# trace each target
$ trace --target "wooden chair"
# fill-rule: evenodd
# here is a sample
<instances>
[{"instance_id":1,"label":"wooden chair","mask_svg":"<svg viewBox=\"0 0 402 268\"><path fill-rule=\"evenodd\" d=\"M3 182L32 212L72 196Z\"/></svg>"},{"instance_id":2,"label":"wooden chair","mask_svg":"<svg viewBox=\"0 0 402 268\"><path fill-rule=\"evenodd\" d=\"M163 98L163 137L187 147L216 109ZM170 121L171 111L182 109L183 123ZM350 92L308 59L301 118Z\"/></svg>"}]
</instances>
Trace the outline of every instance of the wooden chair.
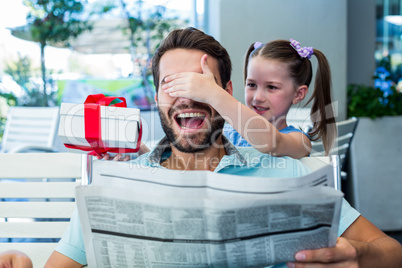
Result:
<instances>
[{"instance_id":1,"label":"wooden chair","mask_svg":"<svg viewBox=\"0 0 402 268\"><path fill-rule=\"evenodd\" d=\"M298 129L302 129L303 131L308 132L309 128L310 130L312 126L313 125L311 121L310 114L311 108L308 108L298 107L296 108L290 108L290 109L286 117L288 126L289 125L291 125Z\"/></svg>"},{"instance_id":2,"label":"wooden chair","mask_svg":"<svg viewBox=\"0 0 402 268\"><path fill-rule=\"evenodd\" d=\"M338 137L334 140L334 145L330 152L330 155L335 155L339 156L339 162L340 176L344 181L347 178L346 165L349 154L349 150L358 122L357 118L354 117L349 119L342 121L336 123L338 133ZM287 116L287 124L293 126L306 132L309 132L313 125L311 121L310 114L310 108L291 108ZM313 141L312 144L311 156L316 157L320 157L325 156L325 152L323 144L321 140Z\"/></svg>"},{"instance_id":3,"label":"wooden chair","mask_svg":"<svg viewBox=\"0 0 402 268\"><path fill-rule=\"evenodd\" d=\"M339 155L341 172L345 173L343 168L347 158L349 151L350 145L354 135L358 122L357 118L354 117L349 119L342 121L336 123L338 133L338 137L335 139L333 148L330 152L331 155ZM310 108L291 108L287 116L287 121L288 125L292 125L297 128L299 128L306 132L310 130L312 126L310 115ZM325 154L324 148L321 140L312 142L312 147L311 156L324 156Z\"/></svg>"},{"instance_id":4,"label":"wooden chair","mask_svg":"<svg viewBox=\"0 0 402 268\"><path fill-rule=\"evenodd\" d=\"M54 147L57 136L57 132L59 119L59 107L10 107L8 114L3 136L0 153L12 153L32 151L48 151L46 152L54 151Z\"/></svg>"},{"instance_id":5,"label":"wooden chair","mask_svg":"<svg viewBox=\"0 0 402 268\"><path fill-rule=\"evenodd\" d=\"M0 199L8 202L0 202L0 239L8 241L15 239L30 239L36 241L32 242L11 243L7 242L0 243L0 252L11 249L21 250L31 258L35 267L43 267L56 246L57 242L67 228L71 216L75 208L75 187L80 184L80 180L85 162L80 154L62 153L10 153L8 154L0 154ZM38 242L38 239L53 239L55 242ZM26 180L21 183L20 178Z\"/></svg>"},{"instance_id":6,"label":"wooden chair","mask_svg":"<svg viewBox=\"0 0 402 268\"><path fill-rule=\"evenodd\" d=\"M338 155L340 163L339 162L341 173L341 178L346 180L347 175L346 171L345 164L349 155L349 150L358 122L357 118L354 117L349 119L342 121L336 123L338 133L338 137L335 139L333 148L329 151L331 155ZM312 147L311 156L324 156L325 154L324 148L322 142L323 141L316 141L312 143Z\"/></svg>"}]
</instances>

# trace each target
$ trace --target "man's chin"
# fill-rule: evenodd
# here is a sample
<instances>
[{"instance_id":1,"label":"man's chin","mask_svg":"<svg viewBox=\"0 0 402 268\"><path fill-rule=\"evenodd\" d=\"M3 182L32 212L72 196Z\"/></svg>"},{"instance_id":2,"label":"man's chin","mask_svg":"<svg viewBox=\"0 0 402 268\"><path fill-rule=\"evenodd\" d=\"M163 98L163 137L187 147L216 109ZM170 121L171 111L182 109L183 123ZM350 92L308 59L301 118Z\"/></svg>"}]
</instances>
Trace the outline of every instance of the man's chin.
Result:
<instances>
[{"instance_id":1,"label":"man's chin","mask_svg":"<svg viewBox=\"0 0 402 268\"><path fill-rule=\"evenodd\" d=\"M180 135L175 141L171 141L173 146L180 151L186 153L193 153L202 151L210 147L211 143L209 142L209 138L205 136L203 137L192 135Z\"/></svg>"},{"instance_id":2,"label":"man's chin","mask_svg":"<svg viewBox=\"0 0 402 268\"><path fill-rule=\"evenodd\" d=\"M174 146L178 151L182 153L186 153L191 154L201 152L210 147L208 146L202 146L204 147L197 146L193 146L178 144L174 144Z\"/></svg>"}]
</instances>

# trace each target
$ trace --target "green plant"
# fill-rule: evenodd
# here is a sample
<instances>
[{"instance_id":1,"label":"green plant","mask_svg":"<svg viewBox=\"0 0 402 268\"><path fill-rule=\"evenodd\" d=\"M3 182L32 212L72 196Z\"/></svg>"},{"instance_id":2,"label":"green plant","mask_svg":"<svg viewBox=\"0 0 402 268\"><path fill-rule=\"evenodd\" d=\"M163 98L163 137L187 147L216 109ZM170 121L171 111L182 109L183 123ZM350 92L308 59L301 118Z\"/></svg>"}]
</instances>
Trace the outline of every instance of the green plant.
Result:
<instances>
[{"instance_id":1,"label":"green plant","mask_svg":"<svg viewBox=\"0 0 402 268\"><path fill-rule=\"evenodd\" d=\"M85 31L93 27L83 18L84 8L83 1L69 0L24 0L24 5L27 6L29 11L27 16L27 20L32 40L39 43L41 56L41 70L43 83L42 106L48 106L47 83L48 82L45 64L45 46L50 43L68 42L69 39L76 37Z\"/></svg>"},{"instance_id":2,"label":"green plant","mask_svg":"<svg viewBox=\"0 0 402 268\"><path fill-rule=\"evenodd\" d=\"M1 142L7 118L8 107L11 106L15 106L17 102L17 99L14 94L10 93L2 93L0 90L0 142Z\"/></svg>"},{"instance_id":3,"label":"green plant","mask_svg":"<svg viewBox=\"0 0 402 268\"><path fill-rule=\"evenodd\" d=\"M178 17L166 17L166 8L162 6L157 5L152 8L147 8L143 6L145 0L130 1L124 0L120 0L120 6L124 17L127 21L127 28L121 29L127 34L130 41L130 51L134 68L136 64L139 64L143 88L148 99L153 100L154 95L155 93L154 88L149 80L150 74L151 76L150 68L152 56L162 40L172 29L179 28L187 23L187 21L178 20Z\"/></svg>"},{"instance_id":4,"label":"green plant","mask_svg":"<svg viewBox=\"0 0 402 268\"><path fill-rule=\"evenodd\" d=\"M38 71L32 68L31 59L27 56L23 56L20 54L18 54L18 60L16 61L6 63L5 72L11 76L16 83L20 86L23 91L23 95L17 98L12 94L7 94L0 92L0 96L2 96L9 102L8 106L12 106L16 105L23 106L43 106L43 101L46 97L46 106L52 106L57 105L56 87L55 82L51 77L49 71L46 80L47 88L50 89L50 93L45 94L42 89L43 85L36 79L34 79L38 77Z\"/></svg>"},{"instance_id":5,"label":"green plant","mask_svg":"<svg viewBox=\"0 0 402 268\"><path fill-rule=\"evenodd\" d=\"M397 91L394 86L391 88L392 94L390 94L386 97L383 96L383 92L381 89L370 86L353 84L348 86L347 91L348 107L348 117L369 117L373 119L378 117L387 116L393 116L402 115L402 93Z\"/></svg>"}]
</instances>

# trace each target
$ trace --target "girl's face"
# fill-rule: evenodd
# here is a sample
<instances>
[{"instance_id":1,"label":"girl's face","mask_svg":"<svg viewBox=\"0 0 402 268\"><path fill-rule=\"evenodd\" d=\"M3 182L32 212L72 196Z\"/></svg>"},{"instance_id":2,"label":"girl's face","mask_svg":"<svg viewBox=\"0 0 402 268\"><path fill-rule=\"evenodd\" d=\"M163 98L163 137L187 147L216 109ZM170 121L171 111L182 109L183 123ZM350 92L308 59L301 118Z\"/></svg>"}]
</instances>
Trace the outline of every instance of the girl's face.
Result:
<instances>
[{"instance_id":1,"label":"girl's face","mask_svg":"<svg viewBox=\"0 0 402 268\"><path fill-rule=\"evenodd\" d=\"M247 72L247 76L245 90L245 95L246 105L254 111L265 118L272 123L276 122L276 126L279 130L287 126L285 118L288 111L292 104L294 104L300 101L299 91L294 85L292 80L288 74L288 69L286 64L278 61L257 56L249 61Z\"/></svg>"}]
</instances>

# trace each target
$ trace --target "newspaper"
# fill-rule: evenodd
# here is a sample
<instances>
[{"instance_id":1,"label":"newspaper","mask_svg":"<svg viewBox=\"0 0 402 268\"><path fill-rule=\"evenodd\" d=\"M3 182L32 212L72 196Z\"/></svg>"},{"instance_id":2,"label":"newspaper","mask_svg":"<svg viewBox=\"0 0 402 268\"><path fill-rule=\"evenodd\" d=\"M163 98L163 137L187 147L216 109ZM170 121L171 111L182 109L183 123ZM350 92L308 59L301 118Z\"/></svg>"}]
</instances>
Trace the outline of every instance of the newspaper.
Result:
<instances>
[{"instance_id":1,"label":"newspaper","mask_svg":"<svg viewBox=\"0 0 402 268\"><path fill-rule=\"evenodd\" d=\"M335 246L336 241L343 193L329 186L333 186L332 167L324 167L304 177L292 178L269 178L245 177L215 173L207 171L180 171L146 168L126 162L97 161L93 176L93 183L88 186L79 186L76 190L76 199L81 222L89 267L263 267L281 262L294 261L294 254L301 250Z\"/></svg>"}]
</instances>

